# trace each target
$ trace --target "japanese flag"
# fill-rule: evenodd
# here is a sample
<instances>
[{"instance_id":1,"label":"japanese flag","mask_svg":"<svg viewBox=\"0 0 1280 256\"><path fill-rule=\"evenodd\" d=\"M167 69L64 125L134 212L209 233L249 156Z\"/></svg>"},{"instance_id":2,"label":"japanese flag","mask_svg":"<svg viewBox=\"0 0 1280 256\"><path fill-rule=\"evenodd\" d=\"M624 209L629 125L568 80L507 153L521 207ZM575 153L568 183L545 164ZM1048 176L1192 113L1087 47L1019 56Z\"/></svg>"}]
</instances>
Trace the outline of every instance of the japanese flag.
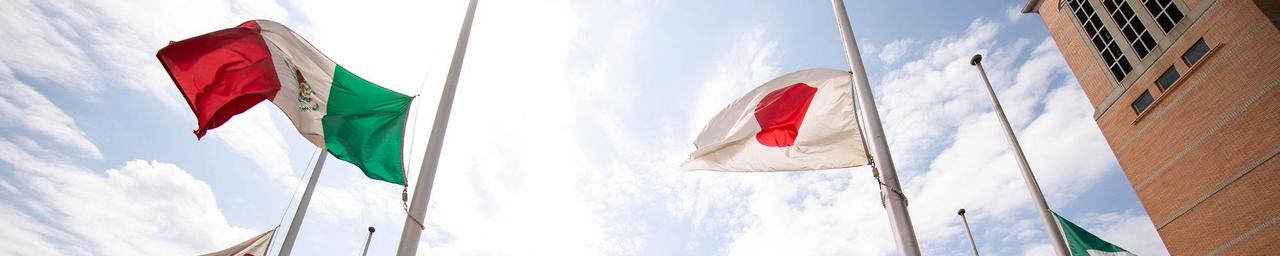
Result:
<instances>
[{"instance_id":1,"label":"japanese flag","mask_svg":"<svg viewBox=\"0 0 1280 256\"><path fill-rule=\"evenodd\" d=\"M759 86L725 108L711 119L694 141L696 149L682 166L682 170L702 170L744 172L798 171L829 169L859 166L869 163L855 110L850 75L845 71L830 69L808 69L787 74Z\"/></svg>"}]
</instances>

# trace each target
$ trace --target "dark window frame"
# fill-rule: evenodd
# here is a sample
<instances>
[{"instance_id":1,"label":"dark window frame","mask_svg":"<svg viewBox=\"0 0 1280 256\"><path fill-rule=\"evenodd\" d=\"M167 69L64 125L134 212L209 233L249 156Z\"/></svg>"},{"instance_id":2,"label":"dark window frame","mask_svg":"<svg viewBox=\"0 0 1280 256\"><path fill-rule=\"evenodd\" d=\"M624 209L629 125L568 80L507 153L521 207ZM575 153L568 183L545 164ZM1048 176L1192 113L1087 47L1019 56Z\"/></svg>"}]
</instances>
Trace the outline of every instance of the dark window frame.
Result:
<instances>
[{"instance_id":1,"label":"dark window frame","mask_svg":"<svg viewBox=\"0 0 1280 256\"><path fill-rule=\"evenodd\" d=\"M1150 109L1154 102L1154 98L1149 90L1145 90L1130 104L1136 114L1140 115L1146 111Z\"/></svg>"},{"instance_id":2,"label":"dark window frame","mask_svg":"<svg viewBox=\"0 0 1280 256\"><path fill-rule=\"evenodd\" d=\"M1104 65L1104 69L1111 73L1116 82L1123 81L1133 71L1133 65L1129 60L1125 52L1118 47L1119 43L1103 23L1097 11L1088 0L1067 0L1066 2L1069 7L1071 14L1085 33L1086 41L1089 41L1098 54Z\"/></svg>"},{"instance_id":3,"label":"dark window frame","mask_svg":"<svg viewBox=\"0 0 1280 256\"><path fill-rule=\"evenodd\" d=\"M1175 27L1185 18L1185 14L1174 2L1174 0L1142 0L1143 5L1151 15L1152 18L1161 29L1166 33L1170 32Z\"/></svg>"},{"instance_id":4,"label":"dark window frame","mask_svg":"<svg viewBox=\"0 0 1280 256\"><path fill-rule=\"evenodd\" d=\"M1102 2L1103 9L1108 13L1114 22L1118 25L1122 35L1127 40L1133 51L1140 59L1144 58L1155 49L1157 42L1145 25L1140 19L1138 15L1126 0L1098 0Z\"/></svg>"},{"instance_id":5,"label":"dark window frame","mask_svg":"<svg viewBox=\"0 0 1280 256\"><path fill-rule=\"evenodd\" d=\"M1174 86L1181 77L1181 75L1178 71L1175 66L1170 66L1156 78L1155 82L1158 88L1163 92Z\"/></svg>"},{"instance_id":6,"label":"dark window frame","mask_svg":"<svg viewBox=\"0 0 1280 256\"><path fill-rule=\"evenodd\" d=\"M1211 49L1208 45L1204 38L1200 38L1187 49L1181 56L1183 62L1188 66L1193 66L1203 59Z\"/></svg>"}]
</instances>

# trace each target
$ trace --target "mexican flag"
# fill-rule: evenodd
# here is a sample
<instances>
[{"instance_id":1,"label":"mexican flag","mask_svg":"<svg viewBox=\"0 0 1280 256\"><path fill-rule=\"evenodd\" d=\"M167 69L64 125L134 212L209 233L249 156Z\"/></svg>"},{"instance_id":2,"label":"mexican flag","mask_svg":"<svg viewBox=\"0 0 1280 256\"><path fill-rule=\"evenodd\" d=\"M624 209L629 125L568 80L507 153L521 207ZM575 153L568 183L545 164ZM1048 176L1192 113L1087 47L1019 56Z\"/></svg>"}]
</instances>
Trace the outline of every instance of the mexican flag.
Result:
<instances>
[{"instance_id":1,"label":"mexican flag","mask_svg":"<svg viewBox=\"0 0 1280 256\"><path fill-rule=\"evenodd\" d=\"M1068 244L1072 256L1133 256L1135 255L1119 247L1099 238L1073 223L1070 222L1055 212L1053 213L1060 225L1064 236Z\"/></svg>"},{"instance_id":2,"label":"mexican flag","mask_svg":"<svg viewBox=\"0 0 1280 256\"><path fill-rule=\"evenodd\" d=\"M359 167L369 178L404 185L403 164L403 139L407 114L412 97L387 89L361 78L329 59L299 35L283 25L270 20L251 20L234 27L171 43L158 51L157 56L197 117L198 127L194 132L199 139L209 130L218 127L234 116L265 100L271 101L285 113L300 133L315 146L326 149L336 157Z\"/></svg>"}]
</instances>

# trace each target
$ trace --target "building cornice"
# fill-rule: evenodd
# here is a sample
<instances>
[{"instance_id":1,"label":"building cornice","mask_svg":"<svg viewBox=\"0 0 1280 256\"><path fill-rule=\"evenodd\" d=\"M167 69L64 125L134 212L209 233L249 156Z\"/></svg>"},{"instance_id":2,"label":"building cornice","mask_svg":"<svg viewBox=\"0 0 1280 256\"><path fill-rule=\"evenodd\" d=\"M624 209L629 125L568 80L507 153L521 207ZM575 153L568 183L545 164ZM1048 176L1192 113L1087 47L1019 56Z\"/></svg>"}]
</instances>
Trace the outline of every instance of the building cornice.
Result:
<instances>
[{"instance_id":1,"label":"building cornice","mask_svg":"<svg viewBox=\"0 0 1280 256\"><path fill-rule=\"evenodd\" d=\"M1036 13L1038 9L1038 8L1042 1L1040 0L1027 0L1022 10L1022 13Z\"/></svg>"}]
</instances>

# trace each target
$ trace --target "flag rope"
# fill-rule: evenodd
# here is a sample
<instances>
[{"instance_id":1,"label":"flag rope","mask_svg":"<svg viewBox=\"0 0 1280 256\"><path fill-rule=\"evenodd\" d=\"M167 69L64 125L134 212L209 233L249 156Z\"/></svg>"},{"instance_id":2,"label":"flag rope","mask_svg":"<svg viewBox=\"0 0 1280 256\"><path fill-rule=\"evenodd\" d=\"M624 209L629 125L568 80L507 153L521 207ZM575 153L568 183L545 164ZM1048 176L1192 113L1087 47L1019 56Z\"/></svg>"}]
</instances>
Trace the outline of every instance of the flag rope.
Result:
<instances>
[{"instance_id":1,"label":"flag rope","mask_svg":"<svg viewBox=\"0 0 1280 256\"><path fill-rule=\"evenodd\" d=\"M408 155L412 156L413 150L413 146L416 140L416 130L418 129L416 120L418 115L413 114L412 107L413 107L412 102L418 99L416 94L415 96L411 96L410 102L411 100L409 111L406 111L406 115L410 116L409 122L405 124L405 133L402 133L402 141L408 138L410 143L407 145L409 146ZM407 190L407 180L408 182L407 170L411 164L411 157L404 157L406 152L402 152L402 156L403 160L402 165L402 176L405 180L405 184L403 185ZM412 130L407 129L408 123L414 123L414 129Z\"/></svg>"},{"instance_id":2,"label":"flag rope","mask_svg":"<svg viewBox=\"0 0 1280 256\"><path fill-rule=\"evenodd\" d=\"M856 102L857 98L852 95L849 96L854 99L853 104L855 108L855 117L858 121L859 133L860 141L862 144L862 150L867 159L869 164L874 168L875 166L875 162L873 156L869 153L868 149L870 149L866 141L865 132L862 132L861 129L864 115L858 106ZM848 71L850 79L850 84L854 79L853 75L854 75L853 71ZM878 182L879 180L878 168L873 172ZM880 183L883 185L885 183Z\"/></svg>"},{"instance_id":3,"label":"flag rope","mask_svg":"<svg viewBox=\"0 0 1280 256\"><path fill-rule=\"evenodd\" d=\"M402 205L405 212L409 219L413 220L420 228L421 229L425 229L425 225L422 222L422 221L416 218L409 213L407 187L406 185L405 188L402 192Z\"/></svg>"},{"instance_id":4,"label":"flag rope","mask_svg":"<svg viewBox=\"0 0 1280 256\"><path fill-rule=\"evenodd\" d=\"M283 220L287 215L289 207L297 196L298 190L302 186L300 181L295 187L295 189L291 195L290 199L286 203L286 207L282 212L277 224L277 227L282 226ZM313 152L307 165L303 171L307 169L311 169L316 160L317 153L323 153L321 149L317 148L316 147L316 151ZM303 176L302 182L306 180L307 176ZM301 175L307 175L306 173Z\"/></svg>"},{"instance_id":5,"label":"flag rope","mask_svg":"<svg viewBox=\"0 0 1280 256\"><path fill-rule=\"evenodd\" d=\"M414 217L409 212L408 206L407 183L408 179L407 170L411 163L411 158L405 158L402 170L402 176L406 180L406 184L402 188L402 194L401 198L403 209L409 219L412 219L420 228L425 229L425 225L421 221ZM427 60L426 71L422 77L418 92L411 96L411 101L418 99L427 83L434 66L434 60L441 48L438 44L433 50L431 55ZM401 137L407 137L409 140L409 150L408 155L412 156L415 140L416 142L416 131L418 128L417 117L420 113L412 114L410 122L414 124L414 129L407 131L409 133ZM436 38L440 38L444 37L438 33ZM410 110L412 111L412 106Z\"/></svg>"},{"instance_id":6,"label":"flag rope","mask_svg":"<svg viewBox=\"0 0 1280 256\"><path fill-rule=\"evenodd\" d=\"M407 216L415 222L420 228L425 229L425 225L421 221L414 217L409 213L408 204L407 184L408 178L406 169L412 164L410 158L405 158L402 168L402 177L405 179L406 183L402 188L402 193L401 197L403 209ZM402 135L402 142L406 136L409 140L409 153L412 153L413 146L416 139L415 132L417 129L417 124L416 120L419 113L410 114L413 111L408 111L411 119L410 122L415 124L414 129L406 131L407 134ZM416 95L411 97L411 101L418 99ZM412 106L411 104L410 110L412 110ZM425 77L424 79L424 85L425 83Z\"/></svg>"},{"instance_id":7,"label":"flag rope","mask_svg":"<svg viewBox=\"0 0 1280 256\"><path fill-rule=\"evenodd\" d=\"M432 71L434 64L434 60L438 54L442 45L439 44L434 47L430 56L427 60L426 72L423 76L420 83L418 91L413 97L416 97L421 94L425 87ZM435 38L438 40L444 37L443 36L444 30L441 30L441 32L437 33Z\"/></svg>"},{"instance_id":8,"label":"flag rope","mask_svg":"<svg viewBox=\"0 0 1280 256\"><path fill-rule=\"evenodd\" d=\"M886 189L891 192L899 195L902 199L904 205L909 205L909 202L905 193L899 190L889 186L880 179L880 173L879 169L875 165L873 161L871 164L873 171L873 176L877 182L880 186L882 191ZM885 204L886 200L884 192L881 194L882 207L888 207Z\"/></svg>"},{"instance_id":9,"label":"flag rope","mask_svg":"<svg viewBox=\"0 0 1280 256\"><path fill-rule=\"evenodd\" d=\"M295 185L295 188L289 199L286 203L286 207L282 211L281 215L277 223L277 225L274 229L278 231L279 228L282 227L284 218L286 217L289 211L290 206L296 197L298 193L298 189L302 187L302 182ZM313 152L308 163L304 169L302 169L303 173L307 169L311 169L315 163L316 158L318 153L324 153L324 150L317 148ZM273 233L268 243L268 253L272 242L274 244L274 238L279 233ZM303 176L301 181L305 181L307 177ZM296 223L291 223L292 226ZM308 175L304 173L303 175Z\"/></svg>"},{"instance_id":10,"label":"flag rope","mask_svg":"<svg viewBox=\"0 0 1280 256\"><path fill-rule=\"evenodd\" d=\"M867 159L869 164L872 168L873 176L879 185L882 191L887 188L890 192L900 195L903 200L904 206L909 204L906 194L901 191L890 186L882 181L880 177L880 171L876 166L874 157L868 152L869 147L868 147L865 136L859 136L863 138L859 139L863 146L863 152ZM857 108L857 104L855 104L855 114L858 118L860 128L865 116L862 112L860 108ZM882 207L887 207L885 194L881 193L880 198L881 196ZM848 71L852 83L854 73L852 71Z\"/></svg>"}]
</instances>

